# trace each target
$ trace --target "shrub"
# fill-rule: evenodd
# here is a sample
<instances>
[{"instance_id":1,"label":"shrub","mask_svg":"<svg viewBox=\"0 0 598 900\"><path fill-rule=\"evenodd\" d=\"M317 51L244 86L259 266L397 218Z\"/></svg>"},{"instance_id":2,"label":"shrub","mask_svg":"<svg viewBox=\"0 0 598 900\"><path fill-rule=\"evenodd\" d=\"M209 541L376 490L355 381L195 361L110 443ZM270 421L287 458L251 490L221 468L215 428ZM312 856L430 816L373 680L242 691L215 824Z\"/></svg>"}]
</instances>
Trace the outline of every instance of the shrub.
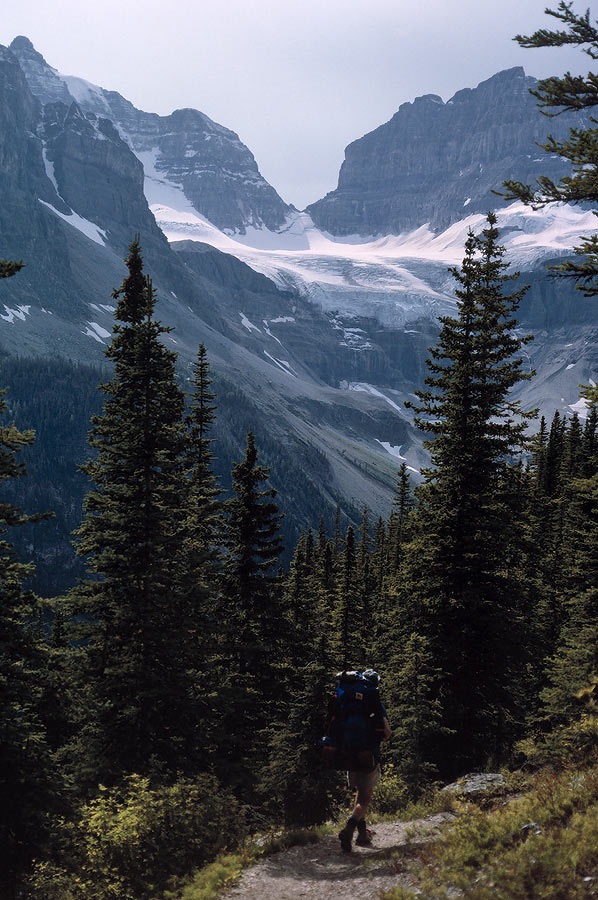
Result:
<instances>
[{"instance_id":1,"label":"shrub","mask_svg":"<svg viewBox=\"0 0 598 900\"><path fill-rule=\"evenodd\" d=\"M411 892L395 889L384 894L385 900L403 900L423 894L429 900L445 900L449 897L459 896L467 900L511 900L532 898L580 900L593 895L598 864L598 770L590 768L584 771L565 771L557 774L546 771L535 776L529 792L491 810L483 810L469 804L464 805L455 823L434 847L428 848L426 869L420 869L417 888Z\"/></svg>"},{"instance_id":2,"label":"shrub","mask_svg":"<svg viewBox=\"0 0 598 900\"><path fill-rule=\"evenodd\" d=\"M409 797L409 790L403 778L398 773L394 764L388 764L384 766L382 777L374 791L371 804L372 812L383 815L396 813L407 804Z\"/></svg>"},{"instance_id":3,"label":"shrub","mask_svg":"<svg viewBox=\"0 0 598 900\"><path fill-rule=\"evenodd\" d=\"M216 779L208 775L178 781L172 785L153 787L147 778L132 774L119 788L104 790L82 809L80 817L75 823L64 823L59 837L58 862L42 862L36 866L31 884L31 897L46 900L137 900L152 897L175 883L176 879L215 858L219 852L238 843L245 832L242 810L232 796L221 789Z\"/></svg>"}]
</instances>

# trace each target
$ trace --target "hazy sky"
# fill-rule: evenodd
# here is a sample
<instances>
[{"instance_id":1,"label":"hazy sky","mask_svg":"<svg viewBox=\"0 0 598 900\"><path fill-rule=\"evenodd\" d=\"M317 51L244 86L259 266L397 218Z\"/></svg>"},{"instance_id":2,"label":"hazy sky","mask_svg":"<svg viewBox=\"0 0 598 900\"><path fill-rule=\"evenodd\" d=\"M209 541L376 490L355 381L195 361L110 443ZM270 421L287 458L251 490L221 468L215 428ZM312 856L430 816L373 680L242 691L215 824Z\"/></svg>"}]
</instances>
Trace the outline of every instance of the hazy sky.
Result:
<instances>
[{"instance_id":1,"label":"hazy sky","mask_svg":"<svg viewBox=\"0 0 598 900\"><path fill-rule=\"evenodd\" d=\"M516 33L529 34L541 27L558 27L559 23L543 13L547 5L554 9L558 0L291 0L47 0L5 0L0 21L0 44L8 45L16 35L27 35L49 63L65 75L75 75L119 92L141 109L166 114L180 107L194 107L235 132L252 151L263 175L287 201L301 208L335 188L346 145L391 118L401 104L425 93L439 94L445 102L460 88L473 87L499 70L522 64L528 74L540 77L569 71L586 74L592 61L578 49L521 50L512 39ZM574 8L583 13L590 4L582 0Z\"/></svg>"}]
</instances>

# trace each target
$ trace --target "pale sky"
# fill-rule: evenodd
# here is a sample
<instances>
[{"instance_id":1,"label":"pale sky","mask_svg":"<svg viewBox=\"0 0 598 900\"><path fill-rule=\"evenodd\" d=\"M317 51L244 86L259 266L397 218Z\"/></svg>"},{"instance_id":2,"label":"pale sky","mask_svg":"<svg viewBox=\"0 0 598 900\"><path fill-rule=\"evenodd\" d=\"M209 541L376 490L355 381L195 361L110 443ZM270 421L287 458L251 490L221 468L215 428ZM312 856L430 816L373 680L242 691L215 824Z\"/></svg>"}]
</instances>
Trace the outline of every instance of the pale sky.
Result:
<instances>
[{"instance_id":1,"label":"pale sky","mask_svg":"<svg viewBox=\"0 0 598 900\"><path fill-rule=\"evenodd\" d=\"M165 115L181 107L193 107L236 132L253 153L263 175L286 201L302 208L335 188L346 145L390 119L402 103L426 93L439 94L445 101L462 88L474 86L502 69L522 64L528 74L539 77L571 71L584 74L593 67L591 59L577 48L522 50L512 39L516 33L529 34L541 27L558 28L560 23L544 14L545 7L556 8L556 0L294 0L101 0L5 0L0 21L0 44L8 45L16 35L27 35L48 63L64 75L75 75L123 95L141 109ZM574 4L576 11L597 13L586 0Z\"/></svg>"}]
</instances>

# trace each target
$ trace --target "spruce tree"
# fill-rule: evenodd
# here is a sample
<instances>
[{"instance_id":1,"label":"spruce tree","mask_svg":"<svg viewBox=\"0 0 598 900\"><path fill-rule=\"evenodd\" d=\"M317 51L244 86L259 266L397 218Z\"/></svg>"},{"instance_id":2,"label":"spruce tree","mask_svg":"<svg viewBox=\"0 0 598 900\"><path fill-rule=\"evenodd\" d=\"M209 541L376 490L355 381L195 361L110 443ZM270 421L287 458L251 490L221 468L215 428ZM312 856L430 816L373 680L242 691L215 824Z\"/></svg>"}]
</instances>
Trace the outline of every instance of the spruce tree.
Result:
<instances>
[{"instance_id":1,"label":"spruce tree","mask_svg":"<svg viewBox=\"0 0 598 900\"><path fill-rule=\"evenodd\" d=\"M43 713L43 701L47 656L43 636L36 626L40 611L38 599L23 585L32 572L32 567L19 561L8 537L9 530L40 518L27 515L12 503L2 500L0 504L0 844L0 896L12 898L17 876L35 854L40 852L50 832L52 813L57 810L63 785L52 760ZM17 455L35 439L32 431L20 431L13 423L0 423L0 481L4 485L26 473ZM0 395L0 415L4 421L6 404L3 391Z\"/></svg>"},{"instance_id":2,"label":"spruce tree","mask_svg":"<svg viewBox=\"0 0 598 900\"><path fill-rule=\"evenodd\" d=\"M97 455L83 467L95 485L85 498L85 518L78 532L78 552L86 557L91 578L76 589L74 596L87 664L83 675L89 685L89 705L92 715L82 732L89 778L115 782L124 773L187 770L193 763L198 724L189 705L192 679L188 670L197 623L189 620L187 598L181 587L180 550L183 540L181 511L187 498L184 449L183 396L175 377L175 354L166 348L161 337L169 331L154 318L155 291L144 271L139 243L133 242L127 261L128 275L114 295L117 300L116 319L112 341L106 353L114 368L113 378L101 387L105 395L104 413L93 419L89 441Z\"/></svg>"},{"instance_id":3,"label":"spruce tree","mask_svg":"<svg viewBox=\"0 0 598 900\"><path fill-rule=\"evenodd\" d=\"M212 439L209 435L215 419L215 396L210 388L211 382L206 347L202 344L199 348L196 361L193 366L192 390L189 413L186 420L188 440L186 454L186 463L188 482L184 536L182 548L183 570L188 581L189 600L191 604L190 615L195 615L199 631L198 644L203 643L203 652L207 653L214 636L209 632L216 627L222 570L223 514L222 492L213 471Z\"/></svg>"},{"instance_id":4,"label":"spruce tree","mask_svg":"<svg viewBox=\"0 0 598 900\"><path fill-rule=\"evenodd\" d=\"M547 204L558 202L578 203L598 200L598 130L596 117L590 113L587 126L572 129L567 140L557 141L550 135L542 146L547 153L561 157L572 163L572 174L564 177L557 183L545 176L540 177L534 187L515 181L504 182L506 199L518 199L535 208L541 208ZM568 45L578 46L593 60L598 59L598 30L590 20L589 8L583 15L574 12L572 2L561 0L556 10L546 9L545 13L565 25L565 30L540 29L530 36L517 35L515 39L524 48L558 47ZM598 104L598 76L590 71L587 76L573 76L569 72L561 77L550 77L539 82L536 90L532 92L538 100L540 109L548 116L554 116L566 111L593 110ZM598 292L598 233L580 241L575 251L581 258L580 262L569 260L552 268L556 273L573 279L586 296L595 296Z\"/></svg>"},{"instance_id":5,"label":"spruce tree","mask_svg":"<svg viewBox=\"0 0 598 900\"><path fill-rule=\"evenodd\" d=\"M11 277L21 270L24 266L24 262L20 261L8 260L4 259L0 261L0 278L6 278Z\"/></svg>"},{"instance_id":6,"label":"spruce tree","mask_svg":"<svg viewBox=\"0 0 598 900\"><path fill-rule=\"evenodd\" d=\"M339 573L334 621L335 640L334 644L337 654L337 665L340 670L362 665L364 661L364 645L367 638L363 631L363 621L360 601L362 599L358 581L357 552L354 528L350 524L347 529L343 550L339 562Z\"/></svg>"},{"instance_id":7,"label":"spruce tree","mask_svg":"<svg viewBox=\"0 0 598 900\"><path fill-rule=\"evenodd\" d=\"M490 760L498 763L516 734L523 714L518 688L523 666L520 605L522 600L517 584L503 561L510 543L518 541L518 523L514 521L505 492L505 471L521 449L529 416L508 396L512 388L526 376L518 352L527 339L516 336L514 315L524 289L505 294L505 286L515 276L507 275L494 215L489 213L486 227L479 237L469 233L462 267L451 271L457 282L458 315L444 318L437 345L431 349L427 390L418 391L417 422L430 436L425 442L431 453L431 464L417 493L419 503L413 519L413 537L405 550L399 628L403 648L415 633L431 654L430 672L439 672L430 682L429 709L439 699L442 710L436 746L430 760L442 774L451 775Z\"/></svg>"},{"instance_id":8,"label":"spruce tree","mask_svg":"<svg viewBox=\"0 0 598 900\"><path fill-rule=\"evenodd\" d=\"M270 471L258 462L258 454L253 433L248 432L244 457L234 468L232 474L233 496L225 503L225 522L224 605L223 609L225 673L221 691L225 701L224 706L222 751L214 764L243 799L254 801L267 763L272 730L282 719L281 704L289 644L290 621L284 604L281 580L278 570L279 558L283 548L280 527L281 517L275 502L276 490L266 486Z\"/></svg>"},{"instance_id":9,"label":"spruce tree","mask_svg":"<svg viewBox=\"0 0 598 900\"><path fill-rule=\"evenodd\" d=\"M597 430L598 406L595 402L590 407L582 435L572 426L567 443L577 445L576 466L568 466L563 498L562 552L561 559L564 572L561 582L563 594L561 619L562 627L556 643L554 655L549 659L546 672L546 684L542 692L543 710L546 721L552 726L566 725L580 715L580 706L575 695L582 689L590 686L598 671L598 465Z\"/></svg>"},{"instance_id":10,"label":"spruce tree","mask_svg":"<svg viewBox=\"0 0 598 900\"><path fill-rule=\"evenodd\" d=\"M244 459L234 467L232 474L233 497L226 504L226 529L225 540L226 552L225 579L228 598L238 616L243 635L236 633L235 638L241 671L255 671L261 665L264 650L276 645L281 636L279 611L280 581L278 563L283 547L280 531L281 516L274 501L276 490L263 485L269 478L269 470L258 463L258 455L253 433L248 432Z\"/></svg>"}]
</instances>

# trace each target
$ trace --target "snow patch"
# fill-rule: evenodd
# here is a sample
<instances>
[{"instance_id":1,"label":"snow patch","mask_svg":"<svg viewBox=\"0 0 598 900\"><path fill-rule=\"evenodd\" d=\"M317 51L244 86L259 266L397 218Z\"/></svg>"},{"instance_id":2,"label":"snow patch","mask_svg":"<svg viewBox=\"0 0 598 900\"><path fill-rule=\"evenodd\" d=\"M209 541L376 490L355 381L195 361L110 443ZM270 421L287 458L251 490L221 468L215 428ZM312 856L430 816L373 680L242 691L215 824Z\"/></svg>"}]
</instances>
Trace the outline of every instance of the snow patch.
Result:
<instances>
[{"instance_id":1,"label":"snow patch","mask_svg":"<svg viewBox=\"0 0 598 900\"><path fill-rule=\"evenodd\" d=\"M55 175L55 171L53 162L48 158L45 146L42 151L43 160L46 173L47 176L53 185L57 195L60 197L61 196L59 190L57 181Z\"/></svg>"},{"instance_id":2,"label":"snow patch","mask_svg":"<svg viewBox=\"0 0 598 900\"><path fill-rule=\"evenodd\" d=\"M264 319L263 322L264 326L264 330L267 335L277 341L282 347L282 343L279 338L270 331L269 324L268 320Z\"/></svg>"},{"instance_id":3,"label":"snow patch","mask_svg":"<svg viewBox=\"0 0 598 900\"><path fill-rule=\"evenodd\" d=\"M273 356L266 351L264 351L264 355L273 362L283 371L287 374L289 374L296 378L298 377L296 372L293 369L288 361L278 359Z\"/></svg>"},{"instance_id":4,"label":"snow patch","mask_svg":"<svg viewBox=\"0 0 598 900\"><path fill-rule=\"evenodd\" d=\"M89 306L99 312L106 312L112 314L114 313L116 308L114 306L106 304L100 304L90 303Z\"/></svg>"},{"instance_id":5,"label":"snow patch","mask_svg":"<svg viewBox=\"0 0 598 900\"><path fill-rule=\"evenodd\" d=\"M341 381L339 387L344 390L364 392L382 399L398 412L403 414L404 410L377 388L370 384L353 382Z\"/></svg>"},{"instance_id":6,"label":"snow patch","mask_svg":"<svg viewBox=\"0 0 598 900\"><path fill-rule=\"evenodd\" d=\"M580 419L585 420L587 417L587 411L590 404L585 398L581 398L573 404L569 404L569 408L573 411L572 412L577 414Z\"/></svg>"},{"instance_id":7,"label":"snow patch","mask_svg":"<svg viewBox=\"0 0 598 900\"><path fill-rule=\"evenodd\" d=\"M376 442L380 444L388 453L399 460L406 461L406 457L402 456L401 453L402 445L397 447L392 445L388 442L377 439L376 438Z\"/></svg>"},{"instance_id":8,"label":"snow patch","mask_svg":"<svg viewBox=\"0 0 598 900\"><path fill-rule=\"evenodd\" d=\"M76 76L66 76L58 73L60 78L66 85L71 95L79 105L84 106L93 105L96 109L99 107L105 111L106 117L112 119L113 114L103 94L103 88Z\"/></svg>"},{"instance_id":9,"label":"snow patch","mask_svg":"<svg viewBox=\"0 0 598 900\"><path fill-rule=\"evenodd\" d=\"M251 322L242 311L239 311L239 316L240 314L242 324L247 330L251 332L252 330L261 333L260 329Z\"/></svg>"},{"instance_id":10,"label":"snow patch","mask_svg":"<svg viewBox=\"0 0 598 900\"><path fill-rule=\"evenodd\" d=\"M97 323L88 321L86 330L82 333L93 338L101 344L105 344L105 339L111 338L111 334L105 329Z\"/></svg>"},{"instance_id":11,"label":"snow patch","mask_svg":"<svg viewBox=\"0 0 598 900\"><path fill-rule=\"evenodd\" d=\"M69 215L63 214L50 204L38 198L40 203L49 209L60 218L75 228L96 243L102 246L106 245L106 232L90 221L73 212Z\"/></svg>"},{"instance_id":12,"label":"snow patch","mask_svg":"<svg viewBox=\"0 0 598 900\"><path fill-rule=\"evenodd\" d=\"M16 319L23 321L25 321L30 312L31 307L28 305L20 305L15 308L11 308L5 305L4 304L5 314L0 314L0 318L9 323L14 324Z\"/></svg>"}]
</instances>

